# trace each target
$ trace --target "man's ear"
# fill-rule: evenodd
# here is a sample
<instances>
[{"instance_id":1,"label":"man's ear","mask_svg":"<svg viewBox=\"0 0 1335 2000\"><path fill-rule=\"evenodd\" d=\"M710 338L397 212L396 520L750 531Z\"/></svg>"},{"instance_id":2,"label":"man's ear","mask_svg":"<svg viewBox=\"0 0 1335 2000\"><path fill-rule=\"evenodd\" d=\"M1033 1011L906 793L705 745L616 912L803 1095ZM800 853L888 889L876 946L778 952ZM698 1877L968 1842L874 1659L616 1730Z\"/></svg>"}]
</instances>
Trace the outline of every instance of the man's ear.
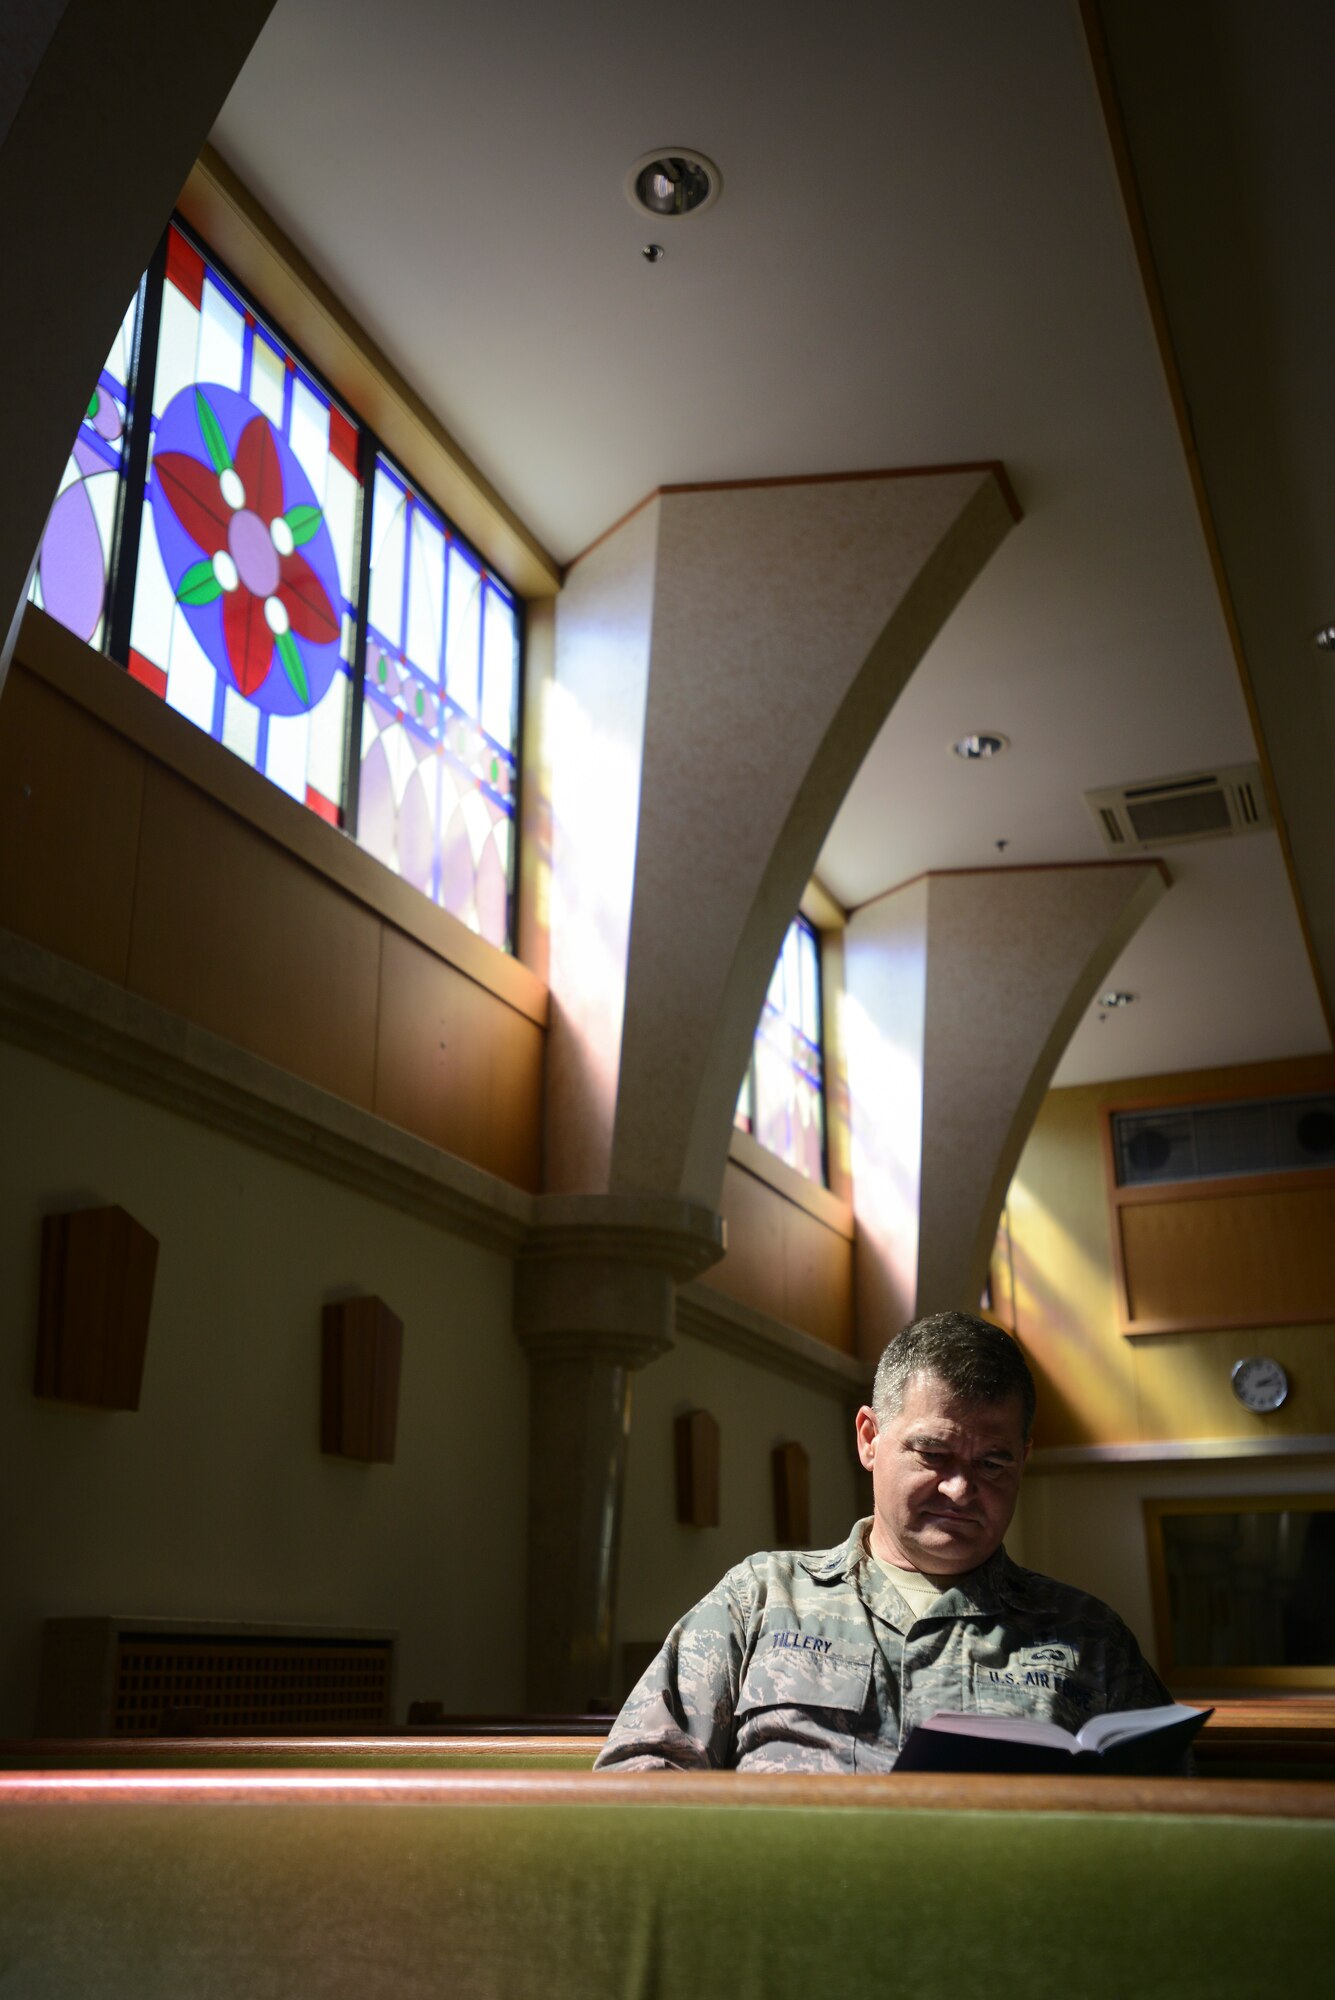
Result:
<instances>
[{"instance_id":1,"label":"man's ear","mask_svg":"<svg viewBox=\"0 0 1335 2000\"><path fill-rule=\"evenodd\" d=\"M879 1424L874 1410L868 1406L862 1406L857 1413L855 1421L856 1446L859 1459L865 1469L871 1470L874 1463L879 1433Z\"/></svg>"}]
</instances>

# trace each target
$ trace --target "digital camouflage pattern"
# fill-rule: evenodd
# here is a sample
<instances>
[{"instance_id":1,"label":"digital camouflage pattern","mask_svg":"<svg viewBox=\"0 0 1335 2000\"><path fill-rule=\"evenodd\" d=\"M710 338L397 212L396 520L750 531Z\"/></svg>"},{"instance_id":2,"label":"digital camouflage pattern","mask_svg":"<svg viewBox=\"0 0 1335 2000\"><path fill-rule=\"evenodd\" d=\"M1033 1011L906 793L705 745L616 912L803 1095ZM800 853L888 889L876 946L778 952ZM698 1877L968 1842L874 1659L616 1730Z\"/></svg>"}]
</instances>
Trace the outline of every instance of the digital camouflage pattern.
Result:
<instances>
[{"instance_id":1,"label":"digital camouflage pattern","mask_svg":"<svg viewBox=\"0 0 1335 2000\"><path fill-rule=\"evenodd\" d=\"M1050 1720L1074 1733L1092 1714L1154 1706L1171 1700L1122 1620L1099 1599L1013 1564L1003 1549L954 1583L925 1616L917 1618L868 1549L869 1518L856 1524L845 1544L827 1551L761 1553L740 1563L676 1625L623 1708L594 1767L599 1770L743 1768L748 1771L888 1771L910 1729L937 1711L1020 1714Z\"/></svg>"}]
</instances>

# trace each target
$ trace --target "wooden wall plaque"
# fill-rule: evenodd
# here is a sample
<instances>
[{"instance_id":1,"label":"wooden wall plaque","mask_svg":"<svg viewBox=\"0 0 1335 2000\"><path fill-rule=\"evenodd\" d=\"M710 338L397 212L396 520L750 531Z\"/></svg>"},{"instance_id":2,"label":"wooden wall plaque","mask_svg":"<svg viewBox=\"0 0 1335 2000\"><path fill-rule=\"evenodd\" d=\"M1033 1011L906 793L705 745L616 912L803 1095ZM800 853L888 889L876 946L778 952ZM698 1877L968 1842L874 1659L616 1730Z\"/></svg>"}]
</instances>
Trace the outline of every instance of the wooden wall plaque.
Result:
<instances>
[{"instance_id":1,"label":"wooden wall plaque","mask_svg":"<svg viewBox=\"0 0 1335 2000\"><path fill-rule=\"evenodd\" d=\"M46 1216L43 1220L35 1394L110 1410L138 1410L159 1241L120 1206L109 1206Z\"/></svg>"},{"instance_id":2,"label":"wooden wall plaque","mask_svg":"<svg viewBox=\"0 0 1335 2000\"><path fill-rule=\"evenodd\" d=\"M321 1451L365 1462L394 1462L402 1347L403 1324L380 1298L371 1295L328 1303L323 1309Z\"/></svg>"},{"instance_id":3,"label":"wooden wall plaque","mask_svg":"<svg viewBox=\"0 0 1335 2000\"><path fill-rule=\"evenodd\" d=\"M697 1409L677 1416L674 1423L674 1443L676 1486L676 1517L679 1524L697 1528L715 1527L719 1525L720 1432L718 1422L708 1411Z\"/></svg>"},{"instance_id":4,"label":"wooden wall plaque","mask_svg":"<svg viewBox=\"0 0 1335 2000\"><path fill-rule=\"evenodd\" d=\"M776 1545L787 1548L802 1548L811 1546L810 1480L809 1455L799 1442L786 1442L773 1447L772 1460Z\"/></svg>"}]
</instances>

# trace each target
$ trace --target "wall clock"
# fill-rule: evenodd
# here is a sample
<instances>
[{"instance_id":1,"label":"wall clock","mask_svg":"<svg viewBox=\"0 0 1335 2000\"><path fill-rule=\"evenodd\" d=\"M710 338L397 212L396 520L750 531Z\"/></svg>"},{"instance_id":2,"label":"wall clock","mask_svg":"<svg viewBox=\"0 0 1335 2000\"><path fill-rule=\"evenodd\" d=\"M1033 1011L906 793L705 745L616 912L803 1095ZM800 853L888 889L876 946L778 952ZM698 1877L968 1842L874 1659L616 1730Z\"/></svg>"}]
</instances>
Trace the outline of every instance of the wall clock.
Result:
<instances>
[{"instance_id":1,"label":"wall clock","mask_svg":"<svg viewBox=\"0 0 1335 2000\"><path fill-rule=\"evenodd\" d=\"M1235 1395L1245 1408L1257 1414L1268 1414L1278 1409L1287 1397L1289 1385L1286 1371L1280 1363L1269 1357L1255 1356L1238 1361L1231 1371L1231 1385Z\"/></svg>"}]
</instances>

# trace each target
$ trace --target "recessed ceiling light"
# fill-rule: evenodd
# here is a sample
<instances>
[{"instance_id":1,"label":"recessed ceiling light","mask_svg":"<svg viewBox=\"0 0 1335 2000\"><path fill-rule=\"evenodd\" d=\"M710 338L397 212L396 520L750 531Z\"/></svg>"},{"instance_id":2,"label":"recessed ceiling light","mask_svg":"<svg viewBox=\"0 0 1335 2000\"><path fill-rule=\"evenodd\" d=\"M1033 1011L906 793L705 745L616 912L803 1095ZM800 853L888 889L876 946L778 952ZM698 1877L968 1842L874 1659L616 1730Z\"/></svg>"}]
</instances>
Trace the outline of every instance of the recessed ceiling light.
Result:
<instances>
[{"instance_id":1,"label":"recessed ceiling light","mask_svg":"<svg viewBox=\"0 0 1335 2000\"><path fill-rule=\"evenodd\" d=\"M633 164L625 180L625 192L632 205L657 219L700 214L718 199L723 184L719 168L707 157L691 148L667 147L645 154Z\"/></svg>"},{"instance_id":2,"label":"recessed ceiling light","mask_svg":"<svg viewBox=\"0 0 1335 2000\"><path fill-rule=\"evenodd\" d=\"M1109 1009L1121 1009L1133 1004L1139 996L1128 991L1120 990L1113 990L1100 995L1098 1002L1098 1006Z\"/></svg>"},{"instance_id":3,"label":"recessed ceiling light","mask_svg":"<svg viewBox=\"0 0 1335 2000\"><path fill-rule=\"evenodd\" d=\"M1335 652L1335 625L1329 624L1319 629L1313 636L1314 644L1321 650Z\"/></svg>"},{"instance_id":4,"label":"recessed ceiling light","mask_svg":"<svg viewBox=\"0 0 1335 2000\"><path fill-rule=\"evenodd\" d=\"M963 737L952 745L954 754L967 761L976 761L996 756L1009 747L1009 739L996 731L983 731Z\"/></svg>"}]
</instances>

